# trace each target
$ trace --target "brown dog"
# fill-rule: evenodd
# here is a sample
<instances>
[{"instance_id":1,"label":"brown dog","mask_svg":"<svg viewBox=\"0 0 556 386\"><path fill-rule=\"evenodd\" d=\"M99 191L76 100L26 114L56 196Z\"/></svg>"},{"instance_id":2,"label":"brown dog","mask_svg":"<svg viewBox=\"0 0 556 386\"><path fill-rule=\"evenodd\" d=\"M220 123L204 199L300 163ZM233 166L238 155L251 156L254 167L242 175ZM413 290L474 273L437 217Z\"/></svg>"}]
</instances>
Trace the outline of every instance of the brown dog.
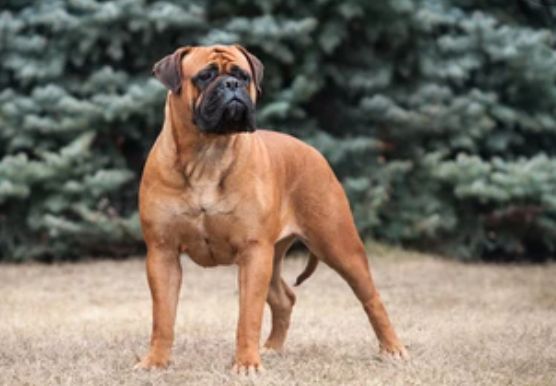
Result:
<instances>
[{"instance_id":1,"label":"brown dog","mask_svg":"<svg viewBox=\"0 0 556 386\"><path fill-rule=\"evenodd\" d=\"M406 350L397 338L372 279L365 250L356 230L344 191L326 161L315 149L288 135L255 129L254 106L260 90L263 68L259 60L240 46L183 47L160 61L154 66L154 74L170 91L167 96L164 125L148 157L140 189L140 210L143 233L148 248L147 271L153 302L153 328L149 354L138 363L139 368L167 367L174 336L173 331L181 281L180 253L185 253L204 267L235 264L239 267L240 311L238 324L234 372L254 372L260 368L259 342L264 305L267 301L272 311L272 330L264 347L277 350L282 349L296 296L281 277L282 258L295 239L301 240L311 252L308 266L298 279L298 284L311 274L319 258L337 271L348 283L361 303L379 340L381 351L396 357L407 357Z\"/></svg>"}]
</instances>

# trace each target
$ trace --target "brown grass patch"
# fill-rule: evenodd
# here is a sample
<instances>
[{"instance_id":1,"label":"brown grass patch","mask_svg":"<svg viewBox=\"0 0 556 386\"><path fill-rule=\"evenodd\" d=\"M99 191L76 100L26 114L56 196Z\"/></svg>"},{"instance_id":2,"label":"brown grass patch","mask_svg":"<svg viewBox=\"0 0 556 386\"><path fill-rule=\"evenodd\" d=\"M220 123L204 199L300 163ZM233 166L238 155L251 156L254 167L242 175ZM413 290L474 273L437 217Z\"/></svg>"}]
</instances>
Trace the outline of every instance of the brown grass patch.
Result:
<instances>
[{"instance_id":1,"label":"brown grass patch","mask_svg":"<svg viewBox=\"0 0 556 386\"><path fill-rule=\"evenodd\" d=\"M296 290L298 296L285 352L262 357L267 372L253 380L236 378L228 373L233 353L237 307L236 272L235 267L203 269L184 259L184 281L177 325L173 365L166 371L143 372L131 370L137 356L146 352L150 329L150 302L142 259L119 262L108 261L54 265L0 265L0 384L10 385L29 384L105 385L112 384L188 384L195 385L228 384L408 385L496 385L547 385L556 383L556 265L534 266L504 266L456 263L374 246L384 257L373 259L376 280L400 336L408 346L412 359L404 363L384 361L377 357L377 343L360 306L344 282L326 266L321 265L313 277ZM302 269L305 259L291 259L286 262L284 275L290 283ZM263 334L269 330L267 309Z\"/></svg>"}]
</instances>

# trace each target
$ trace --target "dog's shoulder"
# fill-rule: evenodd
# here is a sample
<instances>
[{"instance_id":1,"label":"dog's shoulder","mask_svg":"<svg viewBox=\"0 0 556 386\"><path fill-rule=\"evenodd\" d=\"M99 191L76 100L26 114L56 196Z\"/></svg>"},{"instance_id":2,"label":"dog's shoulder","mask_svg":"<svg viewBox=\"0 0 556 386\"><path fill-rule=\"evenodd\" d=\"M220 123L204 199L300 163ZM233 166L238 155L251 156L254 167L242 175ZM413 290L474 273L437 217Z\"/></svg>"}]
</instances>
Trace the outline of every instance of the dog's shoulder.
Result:
<instances>
[{"instance_id":1,"label":"dog's shoulder","mask_svg":"<svg viewBox=\"0 0 556 386\"><path fill-rule=\"evenodd\" d=\"M299 154L308 154L321 156L320 152L314 147L291 135L281 132L259 129L255 133L265 144L270 151L276 151Z\"/></svg>"},{"instance_id":2,"label":"dog's shoulder","mask_svg":"<svg viewBox=\"0 0 556 386\"><path fill-rule=\"evenodd\" d=\"M257 130L255 133L263 142L270 156L275 161L275 164L284 166L288 174L303 175L311 174L317 176L330 176L334 174L328 162L322 154L314 147L291 135L279 132L264 130Z\"/></svg>"}]
</instances>

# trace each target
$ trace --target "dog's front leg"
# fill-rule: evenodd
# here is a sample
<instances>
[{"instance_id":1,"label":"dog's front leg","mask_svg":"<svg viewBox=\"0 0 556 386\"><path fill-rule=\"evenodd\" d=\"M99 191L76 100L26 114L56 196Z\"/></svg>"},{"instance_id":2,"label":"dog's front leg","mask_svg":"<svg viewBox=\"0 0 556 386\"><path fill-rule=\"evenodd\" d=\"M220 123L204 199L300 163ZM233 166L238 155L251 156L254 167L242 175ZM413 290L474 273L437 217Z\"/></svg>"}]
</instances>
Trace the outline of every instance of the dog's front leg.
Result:
<instances>
[{"instance_id":1,"label":"dog's front leg","mask_svg":"<svg viewBox=\"0 0 556 386\"><path fill-rule=\"evenodd\" d=\"M182 273L178 250L163 248L149 248L147 256L147 275L152 297L153 307L153 323L149 354L138 363L136 367L148 369L153 368L164 368L168 366L174 337L174 327L181 283Z\"/></svg>"},{"instance_id":2,"label":"dog's front leg","mask_svg":"<svg viewBox=\"0 0 556 386\"><path fill-rule=\"evenodd\" d=\"M237 330L235 362L232 371L241 374L251 374L263 369L260 362L259 345L263 313L272 274L273 245L256 243L240 253L238 260L239 270L239 281L240 297L239 318Z\"/></svg>"}]
</instances>

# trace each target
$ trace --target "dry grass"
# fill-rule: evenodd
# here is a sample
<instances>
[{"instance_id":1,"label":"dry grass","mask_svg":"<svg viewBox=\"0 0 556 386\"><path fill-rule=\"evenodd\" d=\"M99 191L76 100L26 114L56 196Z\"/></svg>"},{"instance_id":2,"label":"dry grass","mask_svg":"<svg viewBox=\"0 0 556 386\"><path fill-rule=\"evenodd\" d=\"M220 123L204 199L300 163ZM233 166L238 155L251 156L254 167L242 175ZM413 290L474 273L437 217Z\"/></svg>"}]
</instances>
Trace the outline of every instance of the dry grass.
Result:
<instances>
[{"instance_id":1,"label":"dry grass","mask_svg":"<svg viewBox=\"0 0 556 386\"><path fill-rule=\"evenodd\" d=\"M348 288L334 272L322 264L311 279L296 291L298 297L285 353L263 356L266 372L254 380L237 378L228 374L233 352L237 304L235 268L202 269L184 260L184 282L179 312L173 365L167 371L139 372L131 370L137 355L146 352L150 327L150 302L142 261L138 259L121 262L108 261L57 265L0 265L0 385L36 384L106 385L111 384L296 384L473 385L541 385L556 384L556 265L526 266L466 265L393 250L380 250L382 257L374 259L375 276L399 333L409 347L413 359L404 363L384 361L377 357L377 344L362 310ZM305 260L293 259L286 262L285 276L290 283L302 268ZM264 333L269 329L266 313Z\"/></svg>"}]
</instances>

